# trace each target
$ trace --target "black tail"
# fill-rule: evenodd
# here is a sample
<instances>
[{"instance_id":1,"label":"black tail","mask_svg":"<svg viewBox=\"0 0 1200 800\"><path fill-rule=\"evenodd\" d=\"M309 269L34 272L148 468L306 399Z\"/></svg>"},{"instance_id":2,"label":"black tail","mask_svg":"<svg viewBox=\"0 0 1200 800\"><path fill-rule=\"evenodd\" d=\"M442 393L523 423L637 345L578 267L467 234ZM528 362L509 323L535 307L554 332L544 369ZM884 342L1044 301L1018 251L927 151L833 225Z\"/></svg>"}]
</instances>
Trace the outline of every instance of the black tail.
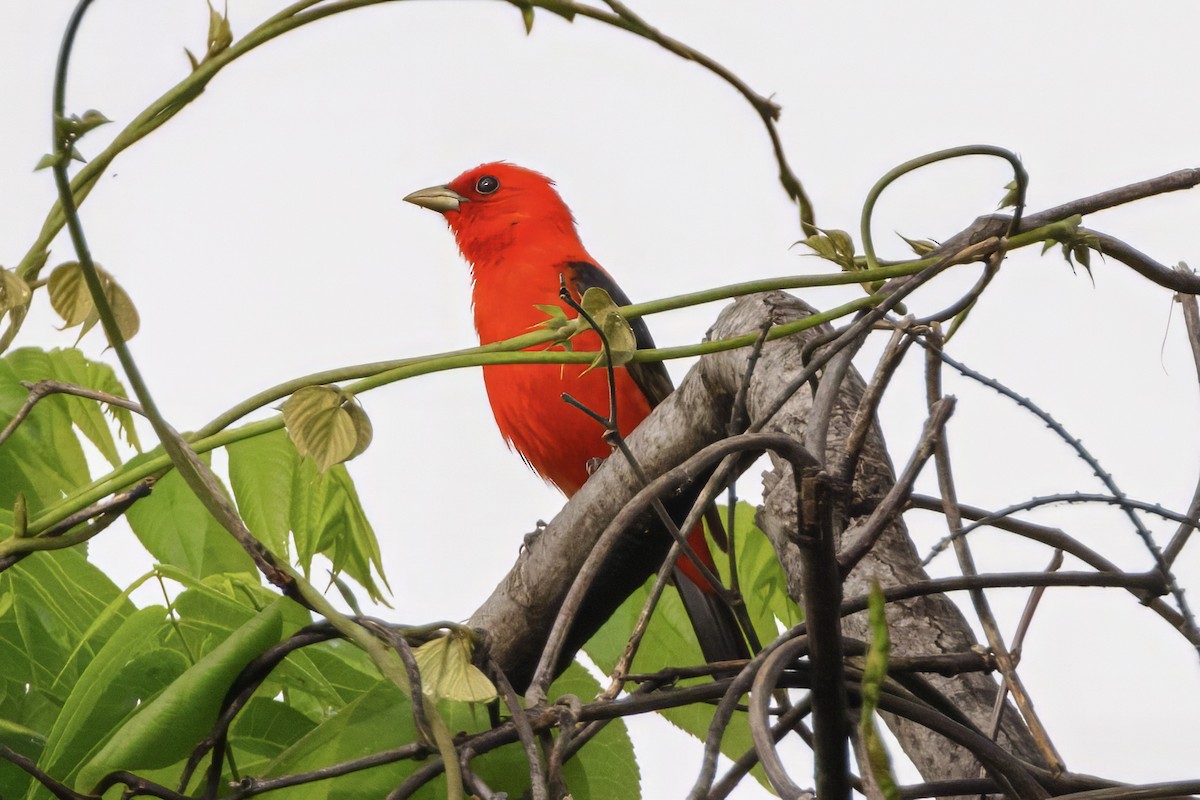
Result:
<instances>
[{"instance_id":1,"label":"black tail","mask_svg":"<svg viewBox=\"0 0 1200 800\"><path fill-rule=\"evenodd\" d=\"M705 659L708 663L751 658L751 654L740 627L731 608L714 590L702 588L694 582L677 567L673 574L675 583Z\"/></svg>"}]
</instances>

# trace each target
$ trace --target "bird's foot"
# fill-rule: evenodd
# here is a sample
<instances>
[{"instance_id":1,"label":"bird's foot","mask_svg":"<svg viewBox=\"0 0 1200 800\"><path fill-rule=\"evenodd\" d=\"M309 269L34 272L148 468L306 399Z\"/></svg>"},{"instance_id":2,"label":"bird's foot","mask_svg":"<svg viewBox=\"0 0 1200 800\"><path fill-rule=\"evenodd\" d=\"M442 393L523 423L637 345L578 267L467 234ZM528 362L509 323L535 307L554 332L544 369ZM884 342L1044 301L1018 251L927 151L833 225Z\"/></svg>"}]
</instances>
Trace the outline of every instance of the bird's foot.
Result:
<instances>
[{"instance_id":1,"label":"bird's foot","mask_svg":"<svg viewBox=\"0 0 1200 800\"><path fill-rule=\"evenodd\" d=\"M520 550L522 552L531 549L535 542L545 530L547 526L546 522L539 519L537 522L534 530L525 534Z\"/></svg>"}]
</instances>

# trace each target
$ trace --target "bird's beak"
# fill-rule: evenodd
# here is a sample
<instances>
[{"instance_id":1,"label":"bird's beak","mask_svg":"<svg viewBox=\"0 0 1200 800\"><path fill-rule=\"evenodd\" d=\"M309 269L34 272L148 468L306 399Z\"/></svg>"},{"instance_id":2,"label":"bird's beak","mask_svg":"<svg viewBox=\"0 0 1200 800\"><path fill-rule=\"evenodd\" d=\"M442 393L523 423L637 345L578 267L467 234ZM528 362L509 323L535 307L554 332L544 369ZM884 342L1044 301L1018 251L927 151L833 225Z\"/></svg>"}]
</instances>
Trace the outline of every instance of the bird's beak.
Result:
<instances>
[{"instance_id":1,"label":"bird's beak","mask_svg":"<svg viewBox=\"0 0 1200 800\"><path fill-rule=\"evenodd\" d=\"M468 198L463 197L445 185L427 187L413 192L404 197L404 201L442 213L459 210L461 203L469 202Z\"/></svg>"}]
</instances>

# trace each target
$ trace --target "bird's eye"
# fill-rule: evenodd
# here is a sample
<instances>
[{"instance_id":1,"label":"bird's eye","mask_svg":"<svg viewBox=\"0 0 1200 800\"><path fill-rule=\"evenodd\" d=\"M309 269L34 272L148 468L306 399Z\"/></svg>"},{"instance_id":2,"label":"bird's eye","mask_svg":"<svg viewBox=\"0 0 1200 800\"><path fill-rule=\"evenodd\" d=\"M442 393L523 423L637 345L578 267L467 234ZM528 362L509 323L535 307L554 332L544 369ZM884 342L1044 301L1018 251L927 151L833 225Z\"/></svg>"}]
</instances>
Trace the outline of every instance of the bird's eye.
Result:
<instances>
[{"instance_id":1,"label":"bird's eye","mask_svg":"<svg viewBox=\"0 0 1200 800\"><path fill-rule=\"evenodd\" d=\"M499 182L496 177L490 175L486 175L479 178L476 184L475 189L479 194L486 195L494 193L499 187Z\"/></svg>"}]
</instances>

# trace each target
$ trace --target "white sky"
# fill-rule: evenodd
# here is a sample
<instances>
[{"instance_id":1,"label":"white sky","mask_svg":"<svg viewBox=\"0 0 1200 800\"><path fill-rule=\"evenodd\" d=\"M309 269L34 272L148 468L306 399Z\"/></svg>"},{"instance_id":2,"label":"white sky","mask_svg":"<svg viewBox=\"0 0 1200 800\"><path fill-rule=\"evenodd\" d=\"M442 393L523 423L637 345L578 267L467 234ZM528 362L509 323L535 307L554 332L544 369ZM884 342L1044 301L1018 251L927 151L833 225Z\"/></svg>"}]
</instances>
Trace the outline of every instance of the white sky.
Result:
<instances>
[{"instance_id":1,"label":"white sky","mask_svg":"<svg viewBox=\"0 0 1200 800\"><path fill-rule=\"evenodd\" d=\"M265 46L223 72L196 103L114 163L81 212L93 252L133 295L143 319L133 350L168 418L180 429L196 428L241 398L281 380L337 366L473 345L467 273L441 220L399 199L486 160L507 159L551 174L579 221L585 243L637 301L753 278L824 270L823 263L800 255L796 214L777 183L768 141L751 107L714 76L641 40L581 18L574 25L541 12L528 38L515 8L498 2L388 4L328 19ZM884 171L910 157L945 147L982 141L1016 150L1031 174L1031 211L1200 161L1193 38L1200 8L1191 2L784 3L641 0L634 8L666 32L712 56L785 108L780 128L791 163L814 199L820 225L856 231L862 197ZM1014 254L951 348L956 356L1038 401L1090 447L1130 496L1183 510L1200 469L1197 378L1170 293L1097 258L1093 283L1052 255ZM507 452L491 421L478 372L462 370L391 386L362 398L375 426L375 443L350 467L383 545L398 621L464 618L483 600L511 564L524 532L555 513L562 501ZM1195 720L1200 717L1200 668L1183 640L1121 591L1056 590L1048 593L1027 641L1021 672L1069 768L1135 782L1197 776ZM183 47L202 52L208 11L202 2L97 1L80 34L68 99L69 111L98 108L117 123L88 135L80 149L93 155L135 114L187 73ZM73 2L0 2L0 264L13 267L31 243L54 196L51 176L30 170L49 145L50 84L58 39ZM962 501L997 508L1033 495L1103 488L1054 436L1013 406L948 375L946 388L962 401L950 428ZM929 170L895 184L877 208L876 240L885 257L906 254L891 232L941 239L995 207L1009 178L1002 163L976 159ZM1200 263L1196 233L1200 192L1141 202L1085 221L1168 263ZM660 723L635 729L648 797L681 796L690 785L700 748ZM1069 508L1039 514L1132 570L1149 564L1129 525L1111 511ZM881 415L896 461L905 461L924 414L918 370L898 380ZM977 555L984 570L1040 569L1050 554L1006 537L981 535ZM718 311L715 305L649 319L660 345L696 342ZM56 333L43 299L17 344L68 347L75 333ZM233 33L240 35L283 4L230 0ZM133 576L145 569L115 533L92 550ZM976 275L963 270L910 306L938 309ZM1178 564L1184 586L1200 587L1200 541ZM1009 634L1025 597L1011 591L995 595ZM809 302L827 307L857 295L854 287L807 292ZM936 518L913 518L914 537L925 547L943 534ZM72 257L65 237L56 246L51 265ZM99 358L102 338L91 333L82 348ZM868 372L877 342L859 360ZM738 797L766 796L749 786Z\"/></svg>"}]
</instances>

